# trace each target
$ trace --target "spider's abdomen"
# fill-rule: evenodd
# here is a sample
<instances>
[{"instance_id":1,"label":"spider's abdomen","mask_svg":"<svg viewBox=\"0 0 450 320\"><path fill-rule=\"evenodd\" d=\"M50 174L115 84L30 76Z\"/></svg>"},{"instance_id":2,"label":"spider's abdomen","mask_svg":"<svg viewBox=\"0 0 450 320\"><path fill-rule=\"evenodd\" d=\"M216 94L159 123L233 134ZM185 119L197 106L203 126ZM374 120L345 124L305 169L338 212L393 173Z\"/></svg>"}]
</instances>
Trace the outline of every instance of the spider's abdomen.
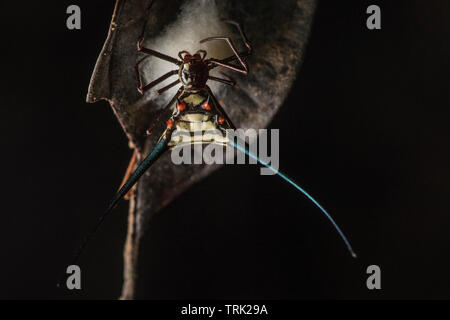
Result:
<instances>
[{"instance_id":1,"label":"spider's abdomen","mask_svg":"<svg viewBox=\"0 0 450 320\"><path fill-rule=\"evenodd\" d=\"M207 90L197 90L183 93L178 101L170 124L171 136L168 146L172 148L179 145L206 144L214 143L222 145L227 144L228 140L226 136L225 130L230 128L230 127L216 105L214 101L209 95Z\"/></svg>"}]
</instances>

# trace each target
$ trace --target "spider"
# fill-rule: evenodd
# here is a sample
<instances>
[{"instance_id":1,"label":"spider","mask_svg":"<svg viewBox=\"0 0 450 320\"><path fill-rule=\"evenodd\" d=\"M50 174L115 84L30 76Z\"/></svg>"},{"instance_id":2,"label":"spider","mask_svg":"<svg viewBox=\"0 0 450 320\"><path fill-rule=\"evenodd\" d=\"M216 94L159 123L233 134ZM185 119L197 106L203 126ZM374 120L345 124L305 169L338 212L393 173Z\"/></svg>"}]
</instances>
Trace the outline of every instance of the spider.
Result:
<instances>
[{"instance_id":1,"label":"spider","mask_svg":"<svg viewBox=\"0 0 450 320\"><path fill-rule=\"evenodd\" d=\"M121 187L113 199L108 208L88 235L75 256L74 263L75 264L89 240L101 224L104 219L127 194L148 168L166 151L180 145L207 144L213 143L225 146L229 145L246 154L271 170L293 186L302 193L318 207L330 221L345 243L352 256L357 257L349 242L341 230L326 210L308 193L292 180L251 153L246 143L237 144L227 136L228 129L236 129L208 86L206 81L215 81L233 86L237 83L230 77L226 79L210 76L209 71L217 67L221 67L247 75L249 71L248 63L244 59L252 54L252 48L239 23L228 20L224 22L234 25L237 29L247 50L239 53L231 38L223 36L208 37L200 41L200 43L217 40L225 41L234 53L225 59L206 58L207 54L206 50L199 50L192 54L185 50L178 52L178 59L143 46L145 27L137 42L137 50L145 54L135 65L138 91L143 94L171 76L178 75L178 79L156 91L160 94L177 85L182 84L177 92L167 105L161 110L159 116L152 120L156 123L160 123L160 118L164 116L165 124L165 129L157 141L155 146L147 156L142 160L134 171L137 150L134 153ZM168 72L148 84L143 84L140 69L141 62L152 56L175 64L179 68Z\"/></svg>"}]
</instances>

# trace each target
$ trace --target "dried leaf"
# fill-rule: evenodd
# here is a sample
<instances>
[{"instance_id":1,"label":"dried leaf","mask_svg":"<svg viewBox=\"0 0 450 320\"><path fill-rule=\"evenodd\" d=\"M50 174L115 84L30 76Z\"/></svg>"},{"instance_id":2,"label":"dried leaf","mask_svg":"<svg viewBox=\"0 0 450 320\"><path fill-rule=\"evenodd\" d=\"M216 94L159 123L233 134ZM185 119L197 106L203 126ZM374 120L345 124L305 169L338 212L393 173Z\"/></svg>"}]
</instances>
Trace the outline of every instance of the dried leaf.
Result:
<instances>
[{"instance_id":1,"label":"dried leaf","mask_svg":"<svg viewBox=\"0 0 450 320\"><path fill-rule=\"evenodd\" d=\"M251 1L231 0L217 2L218 9L223 18L235 20L242 24L253 47L253 54L248 60L251 71L248 76L236 76L238 86L225 88L217 92L217 96L230 118L237 127L258 129L266 127L284 100L296 75L308 36L316 0L255 0ZM104 99L108 100L130 141L142 154L148 154L159 135L147 137L145 133L151 121L162 106L148 94L141 96L136 89L136 77L134 68L139 56L136 47L137 40L146 24L145 37L151 39L161 34L165 27L173 23L184 1L177 0L153 1L150 11L146 11L152 1L126 0L117 0L108 36L93 73L87 98L88 103ZM194 183L199 181L218 167L217 165L173 165L168 152L157 161L140 180L137 190L137 197L131 198L128 235L125 250L124 284L121 299L133 299L139 243L151 216ZM160 76L154 73L153 78Z\"/></svg>"}]
</instances>

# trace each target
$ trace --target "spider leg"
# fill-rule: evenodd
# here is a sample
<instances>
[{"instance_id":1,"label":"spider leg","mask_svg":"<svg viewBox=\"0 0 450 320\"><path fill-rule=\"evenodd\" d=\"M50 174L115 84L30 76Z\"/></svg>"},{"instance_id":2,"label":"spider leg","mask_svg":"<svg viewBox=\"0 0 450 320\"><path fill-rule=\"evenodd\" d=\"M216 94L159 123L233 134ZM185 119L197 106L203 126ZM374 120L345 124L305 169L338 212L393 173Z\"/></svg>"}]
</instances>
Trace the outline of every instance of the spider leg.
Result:
<instances>
[{"instance_id":1,"label":"spider leg","mask_svg":"<svg viewBox=\"0 0 450 320\"><path fill-rule=\"evenodd\" d=\"M167 55L146 47L142 46L142 42L144 41L144 36L143 38L142 34L137 43L137 50L144 53L149 55L154 56L163 60L179 65L183 62L177 59Z\"/></svg>"},{"instance_id":2,"label":"spider leg","mask_svg":"<svg viewBox=\"0 0 450 320\"><path fill-rule=\"evenodd\" d=\"M212 76L208 76L208 79L213 81L217 81L228 85L234 86L236 85L236 81L231 77L223 73L220 73L224 76L228 78L229 79L224 79Z\"/></svg>"},{"instance_id":3,"label":"spider leg","mask_svg":"<svg viewBox=\"0 0 450 320\"><path fill-rule=\"evenodd\" d=\"M187 52L189 51L183 50L178 53L178 56L183 62L184 58L183 54L185 54L185 56L191 53Z\"/></svg>"},{"instance_id":4,"label":"spider leg","mask_svg":"<svg viewBox=\"0 0 450 320\"><path fill-rule=\"evenodd\" d=\"M174 70L170 71L151 82L144 86L143 87L142 79L139 68L140 63L142 63L145 59L149 57L150 56L146 56L139 61L138 62L135 66L136 75L138 80L138 91L142 94L143 94L148 90L152 88L161 82L165 80L171 76L178 74L178 70Z\"/></svg>"},{"instance_id":5,"label":"spider leg","mask_svg":"<svg viewBox=\"0 0 450 320\"><path fill-rule=\"evenodd\" d=\"M227 42L234 54L234 55L221 60L212 58L207 60L209 62L213 64L210 68L211 69L217 66L221 66L241 73L248 74L249 70L248 66L243 57L251 54L252 48L245 35L239 23L229 20L224 21L237 27L245 46L247 47L247 51L244 53L240 53L239 54L230 37L218 36L220 37L212 37L206 38L200 41L201 44L208 41L217 40L223 40ZM242 67L236 66L229 63L230 62L237 59Z\"/></svg>"},{"instance_id":6,"label":"spider leg","mask_svg":"<svg viewBox=\"0 0 450 320\"><path fill-rule=\"evenodd\" d=\"M154 56L166 61L173 63L179 66L182 62L177 59L167 55L145 47L142 45L144 38L145 31L147 27L148 20L147 19L142 28L142 30L137 43L137 50L140 52L146 53L146 54ZM152 1L146 10L146 16L148 16L150 11L153 4L153 2Z\"/></svg>"},{"instance_id":7,"label":"spider leg","mask_svg":"<svg viewBox=\"0 0 450 320\"><path fill-rule=\"evenodd\" d=\"M157 91L160 96L163 92L164 92L171 88L179 83L180 83L180 79L177 79L177 80L160 89Z\"/></svg>"},{"instance_id":8,"label":"spider leg","mask_svg":"<svg viewBox=\"0 0 450 320\"><path fill-rule=\"evenodd\" d=\"M238 22L231 20L224 20L224 22L235 25L237 28L240 34L245 46L246 46L247 50L246 54L249 55L250 55L252 51L252 47L245 34L242 27L241 26ZM242 55L241 53L240 55Z\"/></svg>"},{"instance_id":9,"label":"spider leg","mask_svg":"<svg viewBox=\"0 0 450 320\"><path fill-rule=\"evenodd\" d=\"M200 43L202 43L214 40L222 40L226 41L235 55L242 67L235 66L224 61L212 58L208 59L207 61L213 64L227 68L241 73L248 74L249 70L247 63L240 57L230 37L211 37L201 40Z\"/></svg>"},{"instance_id":10,"label":"spider leg","mask_svg":"<svg viewBox=\"0 0 450 320\"><path fill-rule=\"evenodd\" d=\"M207 52L204 50L197 50L197 52L195 53L202 54L201 56L201 60L204 60L205 56L206 58Z\"/></svg>"},{"instance_id":11,"label":"spider leg","mask_svg":"<svg viewBox=\"0 0 450 320\"><path fill-rule=\"evenodd\" d=\"M142 94L149 89L171 76L176 74L179 71L175 70L170 71L159 78L144 86L143 86L140 72L139 65L150 56L154 56L160 59L179 65L183 62L182 61L149 48L144 47L142 44L144 40L144 35L147 24L147 20L142 29L140 37L138 38L137 47L138 52L142 52L146 54L146 56L139 60L135 66L135 69L138 81L138 91ZM147 15L150 10L153 4L153 1L147 9Z\"/></svg>"}]
</instances>

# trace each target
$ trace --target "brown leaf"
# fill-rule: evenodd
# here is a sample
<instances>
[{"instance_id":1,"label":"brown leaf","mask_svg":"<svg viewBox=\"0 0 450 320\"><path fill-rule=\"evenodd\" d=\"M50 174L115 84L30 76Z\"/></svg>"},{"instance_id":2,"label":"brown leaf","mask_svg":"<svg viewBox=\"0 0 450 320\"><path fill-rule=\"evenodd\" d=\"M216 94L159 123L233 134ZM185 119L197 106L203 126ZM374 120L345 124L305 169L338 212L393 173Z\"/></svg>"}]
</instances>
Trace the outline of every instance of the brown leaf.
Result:
<instances>
[{"instance_id":1,"label":"brown leaf","mask_svg":"<svg viewBox=\"0 0 450 320\"><path fill-rule=\"evenodd\" d=\"M284 100L296 75L308 36L316 0L255 0L251 1L232 0L228 1L216 1L221 17L238 21L244 28L253 48L253 55L247 60L251 71L248 76L236 76L237 87L227 87L217 92L217 96L233 123L239 128L251 128L258 129L266 127ZM151 1L127 0L117 0L108 36L93 73L87 98L87 102L95 102L102 99L108 100L130 141L144 155L150 151L159 135L146 136L146 131L151 120L163 105L154 101L148 93L141 97L136 88L136 77L134 68L139 56L136 47L137 40L144 26L146 39L152 39L160 35L166 27L175 20L183 1L175 0L153 1L151 8L147 11ZM139 242L152 215L166 205L192 184L199 181L218 167L217 165L173 165L167 153L158 160L138 182L137 196L131 199L128 234L125 252L124 284L121 299L133 299L134 292ZM161 76L150 72L151 76L155 78ZM147 46L152 44L146 41Z\"/></svg>"}]
</instances>

